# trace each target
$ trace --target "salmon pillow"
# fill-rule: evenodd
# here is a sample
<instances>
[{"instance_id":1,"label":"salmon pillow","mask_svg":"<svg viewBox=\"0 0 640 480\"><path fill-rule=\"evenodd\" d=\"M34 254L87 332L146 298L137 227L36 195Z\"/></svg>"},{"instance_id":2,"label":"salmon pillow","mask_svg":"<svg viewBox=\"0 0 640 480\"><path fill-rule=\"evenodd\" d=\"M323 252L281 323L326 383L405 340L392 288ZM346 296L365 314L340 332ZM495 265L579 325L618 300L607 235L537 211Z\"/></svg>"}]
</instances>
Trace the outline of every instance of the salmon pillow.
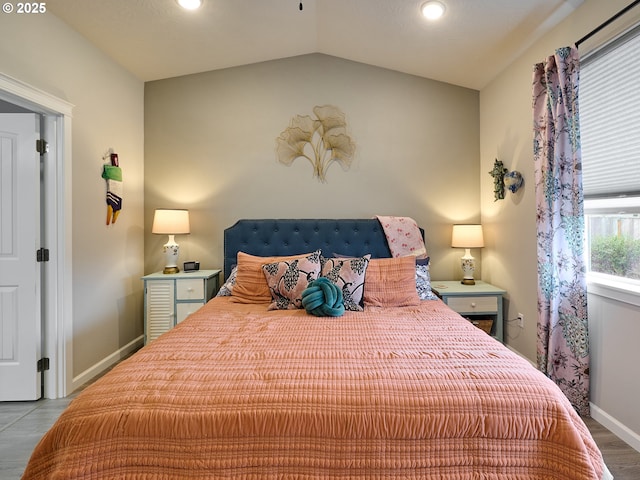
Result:
<instances>
[{"instance_id":1,"label":"salmon pillow","mask_svg":"<svg viewBox=\"0 0 640 480\"><path fill-rule=\"evenodd\" d=\"M272 299L271 293L262 269L262 265L290 259L303 258L311 254L308 253L292 256L279 256L263 257L251 255L243 252L238 252L237 257L237 265L236 282L231 294L231 301L237 303L251 304L262 303L270 303Z\"/></svg>"},{"instance_id":2,"label":"salmon pillow","mask_svg":"<svg viewBox=\"0 0 640 480\"><path fill-rule=\"evenodd\" d=\"M385 259L370 259L366 272L364 290L364 300L365 306L393 307L419 305L420 301L416 287L416 260L414 256L407 256Z\"/></svg>"}]
</instances>

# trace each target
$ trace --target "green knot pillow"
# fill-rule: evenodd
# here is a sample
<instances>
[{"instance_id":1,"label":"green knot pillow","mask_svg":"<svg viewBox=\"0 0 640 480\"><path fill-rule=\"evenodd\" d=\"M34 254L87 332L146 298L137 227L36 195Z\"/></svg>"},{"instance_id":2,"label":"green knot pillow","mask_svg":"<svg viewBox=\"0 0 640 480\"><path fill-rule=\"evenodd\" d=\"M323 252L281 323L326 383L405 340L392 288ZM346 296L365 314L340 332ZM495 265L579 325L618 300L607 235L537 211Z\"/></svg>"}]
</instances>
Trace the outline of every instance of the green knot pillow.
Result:
<instances>
[{"instance_id":1,"label":"green knot pillow","mask_svg":"<svg viewBox=\"0 0 640 480\"><path fill-rule=\"evenodd\" d=\"M330 316L335 317L343 315L345 311L342 290L325 277L321 277L316 280L311 281L303 292L301 298L303 307L307 312L317 316Z\"/></svg>"}]
</instances>

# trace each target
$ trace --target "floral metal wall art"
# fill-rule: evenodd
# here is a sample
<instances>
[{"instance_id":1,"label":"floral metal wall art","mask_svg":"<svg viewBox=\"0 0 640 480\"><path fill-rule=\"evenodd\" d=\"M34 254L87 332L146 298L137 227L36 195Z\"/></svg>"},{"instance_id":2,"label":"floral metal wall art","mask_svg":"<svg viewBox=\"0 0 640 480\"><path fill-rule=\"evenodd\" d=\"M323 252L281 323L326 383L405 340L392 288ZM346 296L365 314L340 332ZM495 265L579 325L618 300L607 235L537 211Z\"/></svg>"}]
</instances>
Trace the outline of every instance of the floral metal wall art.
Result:
<instances>
[{"instance_id":1,"label":"floral metal wall art","mask_svg":"<svg viewBox=\"0 0 640 480\"><path fill-rule=\"evenodd\" d=\"M306 158L313 167L313 176L322 182L326 182L326 174L329 167L333 162L339 163L344 170L348 170L351 165L355 151L355 143L347 133L347 127L344 113L337 107L330 105L313 107L315 119L308 115L297 115L291 119L290 126L285 129L276 140L276 153L278 161L283 164L289 166L298 158Z\"/></svg>"}]
</instances>

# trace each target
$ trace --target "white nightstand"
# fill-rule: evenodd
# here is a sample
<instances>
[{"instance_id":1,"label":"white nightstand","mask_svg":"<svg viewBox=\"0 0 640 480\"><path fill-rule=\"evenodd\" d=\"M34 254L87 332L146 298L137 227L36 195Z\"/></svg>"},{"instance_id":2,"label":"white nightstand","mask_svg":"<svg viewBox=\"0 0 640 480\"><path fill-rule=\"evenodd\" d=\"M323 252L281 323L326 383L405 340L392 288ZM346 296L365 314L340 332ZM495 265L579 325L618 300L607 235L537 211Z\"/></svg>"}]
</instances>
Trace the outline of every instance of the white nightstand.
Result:
<instances>
[{"instance_id":1,"label":"white nightstand","mask_svg":"<svg viewBox=\"0 0 640 480\"><path fill-rule=\"evenodd\" d=\"M493 326L491 332L492 336L503 343L503 295L507 292L485 282L476 280L476 285L464 285L457 281L434 281L431 285L433 291L452 309L472 321L475 319L488 318L494 319Z\"/></svg>"},{"instance_id":2,"label":"white nightstand","mask_svg":"<svg viewBox=\"0 0 640 480\"><path fill-rule=\"evenodd\" d=\"M141 278L144 282L144 320L145 344L155 339L179 323L206 303L219 290L219 275L221 270L202 270L191 272L182 272L175 274L164 274L160 272L147 275Z\"/></svg>"}]
</instances>

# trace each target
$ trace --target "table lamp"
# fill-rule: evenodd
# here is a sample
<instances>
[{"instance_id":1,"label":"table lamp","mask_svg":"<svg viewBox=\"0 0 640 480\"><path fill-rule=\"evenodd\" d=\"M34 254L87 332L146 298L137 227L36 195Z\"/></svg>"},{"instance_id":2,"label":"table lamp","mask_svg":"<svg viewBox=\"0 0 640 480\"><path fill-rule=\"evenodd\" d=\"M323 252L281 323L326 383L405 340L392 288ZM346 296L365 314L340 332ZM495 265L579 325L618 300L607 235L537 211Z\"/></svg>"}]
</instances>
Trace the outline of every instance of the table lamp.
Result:
<instances>
[{"instance_id":1,"label":"table lamp","mask_svg":"<svg viewBox=\"0 0 640 480\"><path fill-rule=\"evenodd\" d=\"M175 241L174 235L190 234L189 214L188 210L180 209L155 209L154 218L152 229L152 234L165 234L169 236L168 242L164 245L163 250L165 257L165 266L163 272L165 274L174 274L180 271L177 264L179 253L179 246Z\"/></svg>"},{"instance_id":2,"label":"table lamp","mask_svg":"<svg viewBox=\"0 0 640 480\"><path fill-rule=\"evenodd\" d=\"M483 232L481 225L464 225L458 224L453 226L452 235L452 240L451 244L453 248L465 248L465 254L461 258L461 265L463 273L463 278L461 283L467 285L475 285L474 275L475 265L475 260L470 251L471 248L480 248L484 246Z\"/></svg>"}]
</instances>

